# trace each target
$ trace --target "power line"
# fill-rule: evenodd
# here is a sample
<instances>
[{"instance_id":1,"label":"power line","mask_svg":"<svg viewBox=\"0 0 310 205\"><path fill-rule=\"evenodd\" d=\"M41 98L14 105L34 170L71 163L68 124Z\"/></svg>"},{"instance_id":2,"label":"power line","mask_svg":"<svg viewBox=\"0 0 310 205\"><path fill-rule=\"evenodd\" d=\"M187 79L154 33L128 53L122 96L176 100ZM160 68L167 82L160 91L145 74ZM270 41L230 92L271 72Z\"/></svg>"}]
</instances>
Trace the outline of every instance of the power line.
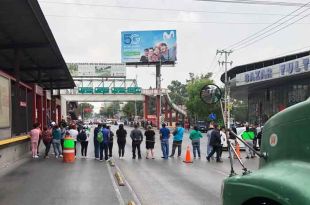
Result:
<instances>
[{"instance_id":1,"label":"power line","mask_svg":"<svg viewBox=\"0 0 310 205\"><path fill-rule=\"evenodd\" d=\"M242 4L259 5L276 6L290 6L299 7L303 5L303 3L298 3L286 2L268 1L260 1L250 0L252 1L246 0L196 0L199 1L211 2L220 3L225 3L238 4Z\"/></svg>"},{"instance_id":2,"label":"power line","mask_svg":"<svg viewBox=\"0 0 310 205\"><path fill-rule=\"evenodd\" d=\"M309 4L310 2L306 3L308 4L305 4L301 7L293 11L287 15L281 18L268 26L241 40L229 46L229 48L232 48L240 46L240 44L244 44L244 43L252 40L262 35L263 35L268 32L284 24L288 21L295 18L296 16L294 16L287 20L285 19L287 18L291 15L295 13L303 8ZM310 8L308 8L302 12L298 13L297 16L303 13L304 12ZM282 21L284 22L280 23ZM286 20L284 21L282 20ZM281 24L278 24L279 23ZM276 25L277 24L279 25ZM272 29L269 29L270 28Z\"/></svg>"},{"instance_id":3,"label":"power line","mask_svg":"<svg viewBox=\"0 0 310 205\"><path fill-rule=\"evenodd\" d=\"M253 44L266 38L286 28L303 19L308 16L310 16L310 13L304 17L300 18L293 22L292 22L289 24L269 34L258 39L243 46L238 48L238 50L240 50Z\"/></svg>"},{"instance_id":4,"label":"power line","mask_svg":"<svg viewBox=\"0 0 310 205\"><path fill-rule=\"evenodd\" d=\"M82 6L99 7L114 8L129 9L144 10L163 11L185 12L194 13L203 13L218 14L237 15L257 15L276 16L284 16L284 14L276 13L266 13L246 12L237 12L219 11L215 11L195 10L177 9L157 8L144 7L128 6L117 5L97 4L82 3L70 2L63 2L43 1L39 1L40 3L51 4L71 5Z\"/></svg>"},{"instance_id":5,"label":"power line","mask_svg":"<svg viewBox=\"0 0 310 205\"><path fill-rule=\"evenodd\" d=\"M66 15L62 15L46 14L45 16L55 17L64 18L73 18L86 19L103 20L107 20L126 21L131 21L150 22L169 23L186 23L205 24L214 24L233 25L266 25L271 23L265 22L236 22L216 21L189 21L169 20L161 20L147 19L143 19L129 18L131 19L125 18L120 18L104 17L100 17L82 16ZM308 23L302 23L303 25L308 24L310 24L310 22L306 22Z\"/></svg>"}]
</instances>

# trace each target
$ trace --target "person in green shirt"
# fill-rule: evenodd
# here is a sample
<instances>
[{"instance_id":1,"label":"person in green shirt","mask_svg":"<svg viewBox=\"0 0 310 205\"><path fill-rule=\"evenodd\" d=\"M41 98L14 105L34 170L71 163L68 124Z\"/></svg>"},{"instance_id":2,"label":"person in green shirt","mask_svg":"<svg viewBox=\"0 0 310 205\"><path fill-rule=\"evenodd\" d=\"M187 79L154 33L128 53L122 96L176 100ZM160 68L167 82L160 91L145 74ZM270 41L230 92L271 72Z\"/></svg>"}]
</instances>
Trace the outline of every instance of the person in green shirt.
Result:
<instances>
[{"instance_id":1,"label":"person in green shirt","mask_svg":"<svg viewBox=\"0 0 310 205\"><path fill-rule=\"evenodd\" d=\"M249 127L246 127L246 131L243 132L241 136L242 136L242 138L247 144L248 145L251 147L253 147L254 132L252 131L250 131ZM254 158L254 154L252 150L247 146L246 147L246 151L247 155L246 158L248 159L251 158L249 157Z\"/></svg>"},{"instance_id":2,"label":"person in green shirt","mask_svg":"<svg viewBox=\"0 0 310 205\"><path fill-rule=\"evenodd\" d=\"M201 158L200 151L200 138L202 138L202 134L201 133L198 129L198 126L194 126L194 128L191 132L189 137L192 141L193 151L194 158L196 158L196 151L197 151L199 159Z\"/></svg>"}]
</instances>

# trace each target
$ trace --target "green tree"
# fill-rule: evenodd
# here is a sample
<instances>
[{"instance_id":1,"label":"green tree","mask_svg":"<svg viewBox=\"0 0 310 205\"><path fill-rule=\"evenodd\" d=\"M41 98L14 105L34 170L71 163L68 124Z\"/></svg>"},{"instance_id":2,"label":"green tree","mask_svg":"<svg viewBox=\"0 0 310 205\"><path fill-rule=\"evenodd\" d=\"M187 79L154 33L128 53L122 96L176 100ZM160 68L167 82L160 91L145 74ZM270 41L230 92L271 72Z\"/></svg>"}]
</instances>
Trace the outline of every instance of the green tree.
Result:
<instances>
[{"instance_id":1,"label":"green tree","mask_svg":"<svg viewBox=\"0 0 310 205\"><path fill-rule=\"evenodd\" d=\"M105 107L101 107L100 110L100 114L101 116L105 116L109 118L114 118L114 117L118 112L119 114L120 109L120 105L119 102L116 102L112 103Z\"/></svg>"},{"instance_id":2,"label":"green tree","mask_svg":"<svg viewBox=\"0 0 310 205\"><path fill-rule=\"evenodd\" d=\"M80 103L78 106L78 108L76 112L78 113L75 113L79 116L80 115L83 119L87 119L92 117L93 113L93 108L95 107L91 104L87 103Z\"/></svg>"},{"instance_id":3,"label":"green tree","mask_svg":"<svg viewBox=\"0 0 310 205\"><path fill-rule=\"evenodd\" d=\"M169 95L174 103L178 105L184 105L186 102L188 96L186 88L186 84L182 84L181 82L177 80L173 80L169 86L168 84L168 88L170 91Z\"/></svg>"},{"instance_id":4,"label":"green tree","mask_svg":"<svg viewBox=\"0 0 310 205\"><path fill-rule=\"evenodd\" d=\"M135 114L135 102L128 102L123 108L122 110L126 117L130 118L134 116ZM137 114L138 116L142 116L143 114L143 102L139 101L136 102Z\"/></svg>"},{"instance_id":5,"label":"green tree","mask_svg":"<svg viewBox=\"0 0 310 205\"><path fill-rule=\"evenodd\" d=\"M207 84L209 84L214 83L212 79L211 80L212 74L213 73L208 73L204 75L196 76L190 75L191 79L187 81L187 85L188 101L186 102L186 106L188 111L190 115L195 117L201 120L209 120L208 117L211 113L215 113L217 117L217 121L223 120L222 119L220 105L219 103L213 104L205 104L200 98L200 92L203 87Z\"/></svg>"}]
</instances>

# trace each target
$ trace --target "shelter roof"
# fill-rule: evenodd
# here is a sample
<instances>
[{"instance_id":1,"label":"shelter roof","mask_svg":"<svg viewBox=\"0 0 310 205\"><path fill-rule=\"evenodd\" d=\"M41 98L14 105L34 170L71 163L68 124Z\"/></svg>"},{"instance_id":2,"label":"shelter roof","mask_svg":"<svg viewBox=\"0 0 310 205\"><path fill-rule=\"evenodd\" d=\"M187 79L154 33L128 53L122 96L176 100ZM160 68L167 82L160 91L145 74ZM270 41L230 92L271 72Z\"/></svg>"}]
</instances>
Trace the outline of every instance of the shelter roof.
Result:
<instances>
[{"instance_id":1,"label":"shelter roof","mask_svg":"<svg viewBox=\"0 0 310 205\"><path fill-rule=\"evenodd\" d=\"M19 64L20 72L20 80L27 83L37 83L45 89L56 89L73 88L75 85L60 51L37 0L1 0L0 7L0 69L14 76L14 70Z\"/></svg>"}]
</instances>

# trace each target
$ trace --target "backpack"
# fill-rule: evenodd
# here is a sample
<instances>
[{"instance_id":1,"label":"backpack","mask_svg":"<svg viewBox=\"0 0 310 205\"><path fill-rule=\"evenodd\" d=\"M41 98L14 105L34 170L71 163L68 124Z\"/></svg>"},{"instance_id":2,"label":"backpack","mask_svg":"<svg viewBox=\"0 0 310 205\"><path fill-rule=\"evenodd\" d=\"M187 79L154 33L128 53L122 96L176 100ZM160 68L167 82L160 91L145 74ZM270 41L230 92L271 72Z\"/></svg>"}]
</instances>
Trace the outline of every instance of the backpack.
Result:
<instances>
[{"instance_id":1,"label":"backpack","mask_svg":"<svg viewBox=\"0 0 310 205\"><path fill-rule=\"evenodd\" d=\"M100 143L104 142L103 141L103 134L101 129L100 129L97 135L97 141Z\"/></svg>"},{"instance_id":2,"label":"backpack","mask_svg":"<svg viewBox=\"0 0 310 205\"><path fill-rule=\"evenodd\" d=\"M78 141L82 142L85 141L86 141L87 137L86 133L83 131L79 133L77 137Z\"/></svg>"},{"instance_id":3,"label":"backpack","mask_svg":"<svg viewBox=\"0 0 310 205\"><path fill-rule=\"evenodd\" d=\"M43 142L46 144L50 143L52 141L52 137L50 131L46 130L48 131L43 131L42 134Z\"/></svg>"}]
</instances>

